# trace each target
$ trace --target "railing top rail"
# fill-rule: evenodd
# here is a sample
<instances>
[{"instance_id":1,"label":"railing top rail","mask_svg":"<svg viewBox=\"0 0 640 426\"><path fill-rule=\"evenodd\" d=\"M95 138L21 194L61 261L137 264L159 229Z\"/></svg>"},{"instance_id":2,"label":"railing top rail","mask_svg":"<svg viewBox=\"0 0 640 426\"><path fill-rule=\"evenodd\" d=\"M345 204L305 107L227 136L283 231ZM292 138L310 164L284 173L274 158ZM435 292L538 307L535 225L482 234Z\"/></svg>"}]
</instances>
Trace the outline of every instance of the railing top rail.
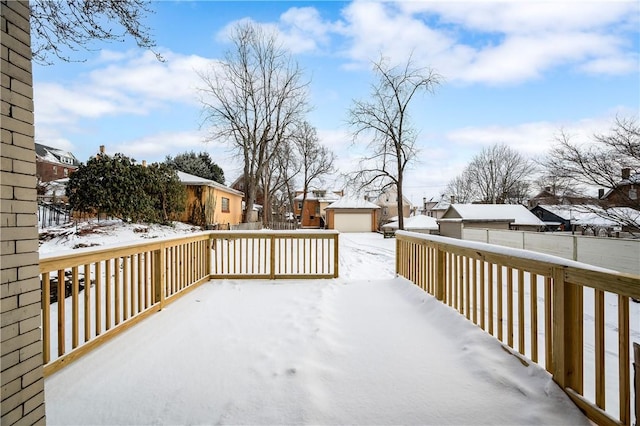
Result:
<instances>
[{"instance_id":1,"label":"railing top rail","mask_svg":"<svg viewBox=\"0 0 640 426\"><path fill-rule=\"evenodd\" d=\"M309 236L319 238L328 238L339 234L339 231L333 230L317 230L311 229L283 230L274 230L262 229L264 230L248 231L209 231L213 237L229 237L233 238L246 237L258 237L263 236L267 237L273 235L280 237L296 237Z\"/></svg>"},{"instance_id":2,"label":"railing top rail","mask_svg":"<svg viewBox=\"0 0 640 426\"><path fill-rule=\"evenodd\" d=\"M125 256L141 252L158 250L163 246L170 246L191 242L209 239L209 232L198 232L178 236L155 238L149 241L120 243L70 250L66 250L62 252L40 254L40 273L49 272L57 270L59 266L71 267L116 257Z\"/></svg>"},{"instance_id":3,"label":"railing top rail","mask_svg":"<svg viewBox=\"0 0 640 426\"><path fill-rule=\"evenodd\" d=\"M563 268L566 280L588 287L617 292L622 295L635 298L640 298L640 276L620 272L566 259L548 254L472 241L405 231L397 231L395 238L418 242L426 242L432 245L436 245L450 251L508 266L518 267L536 273L551 275L551 268Z\"/></svg>"},{"instance_id":4,"label":"railing top rail","mask_svg":"<svg viewBox=\"0 0 640 426\"><path fill-rule=\"evenodd\" d=\"M41 254L40 259L40 273L52 272L62 267L66 268L138 253L157 250L161 248L214 238L249 238L253 237L268 238L272 236L298 238L309 237L321 239L326 238L333 238L340 233L334 230L290 231L258 230L260 231L205 231L176 236L156 238L149 241L121 243L71 250L61 252Z\"/></svg>"}]
</instances>

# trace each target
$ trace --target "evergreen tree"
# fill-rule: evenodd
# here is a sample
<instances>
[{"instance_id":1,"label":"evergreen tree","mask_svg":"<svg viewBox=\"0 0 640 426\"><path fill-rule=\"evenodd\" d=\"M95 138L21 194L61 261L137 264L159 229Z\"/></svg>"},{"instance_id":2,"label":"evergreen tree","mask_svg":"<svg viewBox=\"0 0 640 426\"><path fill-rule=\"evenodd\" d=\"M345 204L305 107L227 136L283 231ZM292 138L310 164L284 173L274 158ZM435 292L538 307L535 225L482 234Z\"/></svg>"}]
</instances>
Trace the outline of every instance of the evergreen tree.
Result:
<instances>
[{"instance_id":1,"label":"evergreen tree","mask_svg":"<svg viewBox=\"0 0 640 426\"><path fill-rule=\"evenodd\" d=\"M88 161L86 165L82 165L71 175L67 188L67 194L72 209L85 213L103 213L126 221L162 223L168 222L177 212L183 211L186 194L174 171L165 166L155 164L149 167L138 166L133 159L117 153L112 157L105 154L99 154Z\"/></svg>"},{"instance_id":2,"label":"evergreen tree","mask_svg":"<svg viewBox=\"0 0 640 426\"><path fill-rule=\"evenodd\" d=\"M172 169L180 171L223 184L225 183L224 172L211 158L207 152L201 152L197 155L194 151L183 153L178 155L174 158L167 156L164 163Z\"/></svg>"}]
</instances>

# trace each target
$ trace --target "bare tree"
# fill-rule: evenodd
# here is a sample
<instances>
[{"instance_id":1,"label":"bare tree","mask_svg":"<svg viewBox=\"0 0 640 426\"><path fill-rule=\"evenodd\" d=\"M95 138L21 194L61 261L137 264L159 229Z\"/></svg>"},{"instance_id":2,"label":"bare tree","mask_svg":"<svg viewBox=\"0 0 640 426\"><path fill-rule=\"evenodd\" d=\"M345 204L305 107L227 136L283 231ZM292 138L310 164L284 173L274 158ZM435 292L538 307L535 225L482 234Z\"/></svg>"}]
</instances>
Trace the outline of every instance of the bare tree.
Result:
<instances>
[{"instance_id":1,"label":"bare tree","mask_svg":"<svg viewBox=\"0 0 640 426\"><path fill-rule=\"evenodd\" d=\"M335 154L326 147L320 144L315 128L305 121L298 128L293 138L295 148L299 161L302 175L303 195L301 212L304 211L307 196L311 183L322 176L333 172L334 168Z\"/></svg>"},{"instance_id":2,"label":"bare tree","mask_svg":"<svg viewBox=\"0 0 640 426\"><path fill-rule=\"evenodd\" d=\"M90 50L89 43L94 40L113 41L123 41L126 36L132 37L139 47L153 50L156 44L150 34L150 30L142 22L143 18L152 11L149 6L150 2L145 0L70 0L62 1L40 0L30 0L31 16L32 49L34 61L46 64L51 64L50 54L65 61L71 61L70 56L65 53L67 50L74 51L81 49ZM114 29L113 23L116 23L119 30ZM161 56L156 52L157 59L162 60Z\"/></svg>"},{"instance_id":3,"label":"bare tree","mask_svg":"<svg viewBox=\"0 0 640 426\"><path fill-rule=\"evenodd\" d=\"M372 84L370 98L366 100L354 100L349 112L348 122L353 128L354 142L361 136L371 135L371 139L368 145L368 154L361 160L360 169L352 175L362 189L378 183L380 191L395 185L398 197L398 211L403 212L403 179L405 168L417 157L417 149L415 145L417 130L411 123L409 112L410 103L418 92L433 93L435 87L441 83L442 77L433 70L426 68L414 68L410 57L403 66L391 66L382 58L373 64L373 71L378 81ZM399 229L403 229L404 225L403 215L399 214Z\"/></svg>"},{"instance_id":4,"label":"bare tree","mask_svg":"<svg viewBox=\"0 0 640 426\"><path fill-rule=\"evenodd\" d=\"M477 200L478 194L477 188L469 175L469 171L465 169L462 173L451 180L448 184L446 190L447 194L454 197L454 200L459 203L470 203Z\"/></svg>"},{"instance_id":5,"label":"bare tree","mask_svg":"<svg viewBox=\"0 0 640 426\"><path fill-rule=\"evenodd\" d=\"M542 162L546 170L551 171L561 177L569 180L576 185L593 186L607 190L615 201L602 207L619 206L626 206L640 211L640 200L637 187L640 182L640 125L637 118L623 118L617 117L610 131L605 134L595 134L590 141L572 141L572 137L564 131L560 132L556 138L556 144ZM633 228L638 226L634 218L626 214L620 209L596 209L608 217ZM626 170L627 177L623 178L622 169Z\"/></svg>"},{"instance_id":6,"label":"bare tree","mask_svg":"<svg viewBox=\"0 0 640 426\"><path fill-rule=\"evenodd\" d=\"M522 203L528 195L529 181L535 169L534 164L516 151L504 144L498 144L485 148L475 156L465 170L467 178L476 188L480 202L493 204L516 203Z\"/></svg>"},{"instance_id":7,"label":"bare tree","mask_svg":"<svg viewBox=\"0 0 640 426\"><path fill-rule=\"evenodd\" d=\"M266 32L252 23L240 23L233 30L230 37L234 47L226 52L225 60L217 63L206 73L199 73L204 85L200 90L205 123L211 126L210 139L220 138L228 141L244 164L243 172L245 193L245 222L255 221L253 207L259 185L266 167L275 155L288 130L307 110L307 81L303 81L303 72L285 49L279 43L274 32ZM263 188L264 193L269 189Z\"/></svg>"}]
</instances>

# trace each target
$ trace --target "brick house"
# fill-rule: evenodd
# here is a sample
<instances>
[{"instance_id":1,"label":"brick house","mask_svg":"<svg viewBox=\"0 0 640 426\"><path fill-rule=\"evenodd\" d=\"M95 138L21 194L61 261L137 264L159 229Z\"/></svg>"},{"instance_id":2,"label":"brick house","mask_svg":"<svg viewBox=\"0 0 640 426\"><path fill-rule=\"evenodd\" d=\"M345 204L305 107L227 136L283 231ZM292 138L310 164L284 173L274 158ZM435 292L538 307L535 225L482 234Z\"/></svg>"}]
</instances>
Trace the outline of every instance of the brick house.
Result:
<instances>
[{"instance_id":1,"label":"brick house","mask_svg":"<svg viewBox=\"0 0 640 426\"><path fill-rule=\"evenodd\" d=\"M303 191L297 191L294 200L293 212L301 227L308 228L324 228L326 224L326 217L325 210L328 205L338 200L344 195L343 191L313 190L307 193L303 207Z\"/></svg>"},{"instance_id":2,"label":"brick house","mask_svg":"<svg viewBox=\"0 0 640 426\"><path fill-rule=\"evenodd\" d=\"M44 183L68 177L71 173L77 169L80 163L72 153L64 150L47 146L41 144L35 143L36 159L36 175L39 181Z\"/></svg>"},{"instance_id":3,"label":"brick house","mask_svg":"<svg viewBox=\"0 0 640 426\"><path fill-rule=\"evenodd\" d=\"M611 189L605 193L604 190L600 190L599 197L601 201L605 203L607 207L630 207L640 211L640 201L639 197L640 193L640 173L631 173L631 168L623 168L621 171L621 180Z\"/></svg>"}]
</instances>

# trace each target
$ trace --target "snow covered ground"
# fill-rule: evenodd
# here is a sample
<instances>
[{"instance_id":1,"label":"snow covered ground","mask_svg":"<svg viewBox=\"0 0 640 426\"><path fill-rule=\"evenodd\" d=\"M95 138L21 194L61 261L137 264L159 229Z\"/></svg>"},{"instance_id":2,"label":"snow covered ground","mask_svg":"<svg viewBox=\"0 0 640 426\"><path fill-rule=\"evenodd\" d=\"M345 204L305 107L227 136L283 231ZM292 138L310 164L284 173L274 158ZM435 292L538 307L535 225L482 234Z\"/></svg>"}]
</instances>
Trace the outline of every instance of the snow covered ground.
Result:
<instances>
[{"instance_id":1,"label":"snow covered ground","mask_svg":"<svg viewBox=\"0 0 640 426\"><path fill-rule=\"evenodd\" d=\"M340 279L330 280L252 281L226 280L207 283L88 355L50 377L45 381L47 420L50 424L493 424L590 424L542 369L533 365L526 367L496 341L467 320L394 273L395 240L372 234L340 234Z\"/></svg>"}]
</instances>

